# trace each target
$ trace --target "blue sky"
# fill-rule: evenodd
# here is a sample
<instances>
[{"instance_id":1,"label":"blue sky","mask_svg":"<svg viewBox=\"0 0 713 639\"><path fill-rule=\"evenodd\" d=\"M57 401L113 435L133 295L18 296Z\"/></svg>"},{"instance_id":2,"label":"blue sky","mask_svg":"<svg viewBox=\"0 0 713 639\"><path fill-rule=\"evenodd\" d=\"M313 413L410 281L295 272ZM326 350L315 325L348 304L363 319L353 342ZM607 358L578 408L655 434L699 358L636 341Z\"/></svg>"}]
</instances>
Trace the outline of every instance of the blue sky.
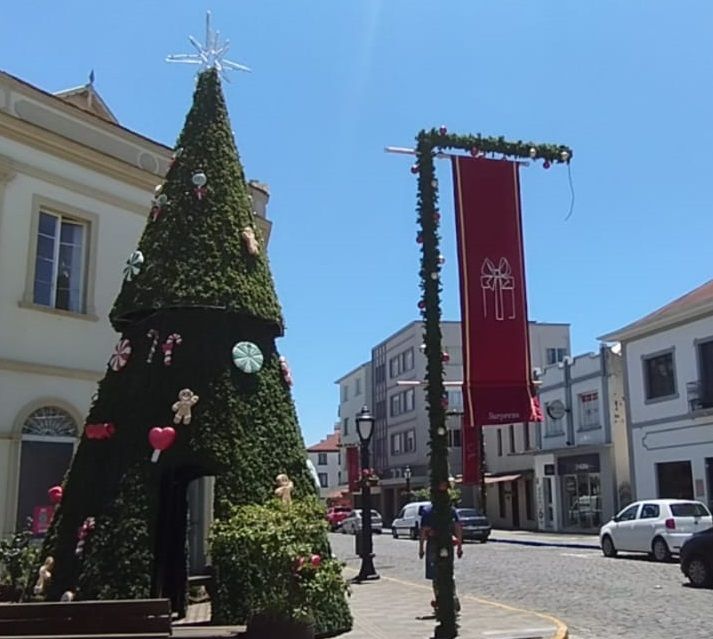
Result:
<instances>
[{"instance_id":1,"label":"blue sky","mask_svg":"<svg viewBox=\"0 0 713 639\"><path fill-rule=\"evenodd\" d=\"M4 6L0 30L0 68L51 92L84 83L93 67L97 88L124 126L172 145L192 99L193 68L164 63L165 54L189 51L188 33L202 39L204 10L212 9L214 26L232 41L232 59L251 66L254 73L235 75L225 88L233 125L248 176L269 183L272 193L269 210L274 226L269 255L287 322L287 333L279 345L293 368L295 399L307 443L315 443L335 422L338 396L334 380L369 357L371 347L418 315L418 247L415 242L415 182L408 157L384 154L385 145L410 145L419 129L446 124L450 130L569 144L575 152L572 168L576 199L573 216L565 222L570 200L566 169L524 168L522 186L530 317L539 321L571 322L574 353L595 349L597 336L634 320L710 278L713 223L709 188L713 142L713 4L708 0L680 2L652 0L429 1L421 0L214 0L210 3L136 0L110 3L26 0ZM443 188L444 318L458 319L459 310L449 165L442 162L439 177Z\"/></svg>"}]
</instances>

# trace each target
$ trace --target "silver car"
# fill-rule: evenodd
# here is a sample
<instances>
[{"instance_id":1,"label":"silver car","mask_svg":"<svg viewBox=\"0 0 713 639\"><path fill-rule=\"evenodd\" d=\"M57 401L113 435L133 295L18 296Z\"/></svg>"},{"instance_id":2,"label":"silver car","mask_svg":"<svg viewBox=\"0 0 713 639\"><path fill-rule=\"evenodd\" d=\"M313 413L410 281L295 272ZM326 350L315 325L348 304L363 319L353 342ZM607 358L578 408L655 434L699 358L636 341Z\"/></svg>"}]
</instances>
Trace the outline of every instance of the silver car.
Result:
<instances>
[{"instance_id":1,"label":"silver car","mask_svg":"<svg viewBox=\"0 0 713 639\"><path fill-rule=\"evenodd\" d=\"M355 509L340 523L340 529L343 534L356 534L362 530L362 509ZM382 518L379 512L375 510L371 510L371 519L372 531L375 533L381 533L383 529L383 523Z\"/></svg>"}]
</instances>

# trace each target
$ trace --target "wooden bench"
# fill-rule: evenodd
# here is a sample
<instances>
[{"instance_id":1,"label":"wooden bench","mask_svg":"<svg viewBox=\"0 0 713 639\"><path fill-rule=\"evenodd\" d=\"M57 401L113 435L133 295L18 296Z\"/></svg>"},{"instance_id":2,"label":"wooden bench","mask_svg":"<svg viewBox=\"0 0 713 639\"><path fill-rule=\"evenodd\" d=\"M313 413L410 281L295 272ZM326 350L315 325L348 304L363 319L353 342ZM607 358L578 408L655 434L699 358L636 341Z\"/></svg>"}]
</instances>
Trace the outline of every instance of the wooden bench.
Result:
<instances>
[{"instance_id":1,"label":"wooden bench","mask_svg":"<svg viewBox=\"0 0 713 639\"><path fill-rule=\"evenodd\" d=\"M171 636L171 618L170 601L165 599L86 601L12 604L0 605L0 639L19 637L27 639L36 639L61 636L85 639L96 638L108 639L115 638L162 638Z\"/></svg>"}]
</instances>

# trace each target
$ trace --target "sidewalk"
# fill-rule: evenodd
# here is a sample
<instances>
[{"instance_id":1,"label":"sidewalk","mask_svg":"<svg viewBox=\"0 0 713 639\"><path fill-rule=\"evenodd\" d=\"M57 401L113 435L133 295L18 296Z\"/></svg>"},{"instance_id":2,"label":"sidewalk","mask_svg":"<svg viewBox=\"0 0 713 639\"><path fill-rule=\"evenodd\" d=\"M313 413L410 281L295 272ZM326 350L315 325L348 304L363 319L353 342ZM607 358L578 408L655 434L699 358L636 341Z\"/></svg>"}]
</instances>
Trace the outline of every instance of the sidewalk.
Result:
<instances>
[{"instance_id":1,"label":"sidewalk","mask_svg":"<svg viewBox=\"0 0 713 639\"><path fill-rule=\"evenodd\" d=\"M354 629L348 633L339 635L340 639L427 639L432 636L436 623L430 607L432 592L428 585L383 576L377 581L352 585L349 603L354 619ZM564 623L552 616L509 606L467 595L460 594L461 610L459 621L459 639L568 639L568 629ZM174 624L174 636L184 639L234 637L244 627L217 627L184 625L206 623L210 620L210 602L189 606L188 616L182 623ZM358 573L355 569L345 568L345 577L350 580Z\"/></svg>"},{"instance_id":2,"label":"sidewalk","mask_svg":"<svg viewBox=\"0 0 713 639\"><path fill-rule=\"evenodd\" d=\"M353 631L339 637L345 639L427 639L432 636L436 623L429 606L432 595L430 586L389 577L382 576L380 580L352 585L352 595L349 602L354 619ZM566 639L568 631L564 623L551 616L495 603L469 595L460 595L461 605L459 639ZM355 570L346 568L345 577L350 578L357 574Z\"/></svg>"},{"instance_id":3,"label":"sidewalk","mask_svg":"<svg viewBox=\"0 0 713 639\"><path fill-rule=\"evenodd\" d=\"M506 543L536 546L567 547L574 548L596 549L600 549L598 535L594 534L580 534L558 533L552 532L546 533L535 531L493 529L489 540L498 543Z\"/></svg>"}]
</instances>

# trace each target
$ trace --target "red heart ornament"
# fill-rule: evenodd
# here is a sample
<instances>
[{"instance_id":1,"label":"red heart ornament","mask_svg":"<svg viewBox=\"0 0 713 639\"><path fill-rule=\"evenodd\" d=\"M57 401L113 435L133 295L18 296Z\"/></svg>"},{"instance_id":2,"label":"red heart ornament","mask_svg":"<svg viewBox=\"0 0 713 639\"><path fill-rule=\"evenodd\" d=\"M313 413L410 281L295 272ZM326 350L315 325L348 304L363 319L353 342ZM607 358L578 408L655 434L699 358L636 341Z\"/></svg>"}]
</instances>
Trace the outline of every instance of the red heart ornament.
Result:
<instances>
[{"instance_id":1,"label":"red heart ornament","mask_svg":"<svg viewBox=\"0 0 713 639\"><path fill-rule=\"evenodd\" d=\"M175 429L170 426L165 427L155 427L150 430L148 436L149 442L154 449L151 459L152 462L157 462L161 452L171 447L175 441L176 433Z\"/></svg>"}]
</instances>

